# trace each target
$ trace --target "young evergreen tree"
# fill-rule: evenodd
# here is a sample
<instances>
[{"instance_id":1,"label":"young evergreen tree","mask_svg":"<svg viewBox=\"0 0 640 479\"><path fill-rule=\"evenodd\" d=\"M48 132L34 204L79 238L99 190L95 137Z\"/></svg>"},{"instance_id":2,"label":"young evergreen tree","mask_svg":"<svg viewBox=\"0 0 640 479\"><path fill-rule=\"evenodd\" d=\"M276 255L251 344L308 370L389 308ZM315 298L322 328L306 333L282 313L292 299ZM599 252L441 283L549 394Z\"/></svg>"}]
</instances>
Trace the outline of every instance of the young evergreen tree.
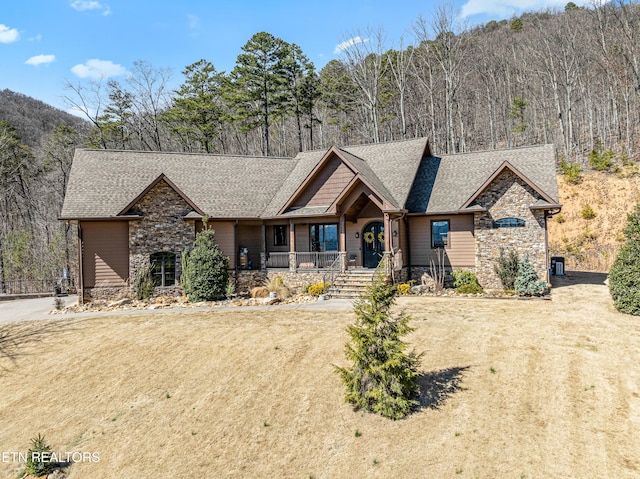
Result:
<instances>
[{"instance_id":1,"label":"young evergreen tree","mask_svg":"<svg viewBox=\"0 0 640 479\"><path fill-rule=\"evenodd\" d=\"M614 302L614 306L621 312L634 315L640 315L640 204L638 204L633 212L628 215L627 225L624 230L626 241L620 250L610 271L609 278L609 289Z\"/></svg>"},{"instance_id":2,"label":"young evergreen tree","mask_svg":"<svg viewBox=\"0 0 640 479\"><path fill-rule=\"evenodd\" d=\"M539 281L539 279L534 267L530 261L528 255L525 255L519 262L518 273L514 283L515 292L519 295L524 296L533 296L541 294L544 289L544 283Z\"/></svg>"},{"instance_id":3,"label":"young evergreen tree","mask_svg":"<svg viewBox=\"0 0 640 479\"><path fill-rule=\"evenodd\" d=\"M181 282L184 292L192 302L221 300L225 298L229 276L228 271L228 257L223 254L214 239L214 229L205 229L196 235L195 247L191 251L185 250L183 254L182 263L183 268Z\"/></svg>"},{"instance_id":4,"label":"young evergreen tree","mask_svg":"<svg viewBox=\"0 0 640 479\"><path fill-rule=\"evenodd\" d=\"M414 352L406 353L407 344L400 338L413 330L409 325L410 317L403 314L391 315L391 308L394 303L397 292L394 286L386 284L383 277L379 276L354 305L356 321L347 328L352 340L346 345L345 352L346 358L354 362L351 368L337 368L347 389L345 400L357 408L377 413L391 419L399 419L407 415L418 403L416 397L419 391L419 386L417 382L419 357Z\"/></svg>"}]
</instances>

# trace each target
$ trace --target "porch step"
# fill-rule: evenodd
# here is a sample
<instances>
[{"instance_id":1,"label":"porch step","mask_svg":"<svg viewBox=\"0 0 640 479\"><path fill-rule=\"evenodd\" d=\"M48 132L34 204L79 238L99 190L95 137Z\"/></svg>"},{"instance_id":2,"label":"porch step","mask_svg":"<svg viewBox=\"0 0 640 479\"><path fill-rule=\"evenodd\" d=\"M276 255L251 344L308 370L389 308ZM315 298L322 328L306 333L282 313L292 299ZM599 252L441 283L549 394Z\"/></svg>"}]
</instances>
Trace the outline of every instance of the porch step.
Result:
<instances>
[{"instance_id":1,"label":"porch step","mask_svg":"<svg viewBox=\"0 0 640 479\"><path fill-rule=\"evenodd\" d=\"M349 270L340 274L334 281L327 293L330 298L355 299L365 292L366 288L371 285L375 275L375 270L368 269L364 270Z\"/></svg>"}]
</instances>

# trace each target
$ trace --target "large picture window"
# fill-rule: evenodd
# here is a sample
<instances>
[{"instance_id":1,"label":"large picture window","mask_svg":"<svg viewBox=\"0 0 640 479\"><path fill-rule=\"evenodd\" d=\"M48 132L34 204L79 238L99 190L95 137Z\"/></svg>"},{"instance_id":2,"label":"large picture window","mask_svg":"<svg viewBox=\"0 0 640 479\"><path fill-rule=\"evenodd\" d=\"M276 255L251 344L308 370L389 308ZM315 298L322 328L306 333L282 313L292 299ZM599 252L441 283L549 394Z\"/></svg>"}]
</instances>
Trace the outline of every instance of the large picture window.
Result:
<instances>
[{"instance_id":1,"label":"large picture window","mask_svg":"<svg viewBox=\"0 0 640 479\"><path fill-rule=\"evenodd\" d=\"M151 254L150 258L151 264L151 274L154 286L173 286L175 283L175 263L176 257L175 253L163 252Z\"/></svg>"},{"instance_id":2,"label":"large picture window","mask_svg":"<svg viewBox=\"0 0 640 479\"><path fill-rule=\"evenodd\" d=\"M310 243L311 251L338 251L338 224L312 224L310 227Z\"/></svg>"},{"instance_id":3,"label":"large picture window","mask_svg":"<svg viewBox=\"0 0 640 479\"><path fill-rule=\"evenodd\" d=\"M449 246L449 220L435 220L431 222L431 246L433 249L442 248Z\"/></svg>"},{"instance_id":4,"label":"large picture window","mask_svg":"<svg viewBox=\"0 0 640 479\"><path fill-rule=\"evenodd\" d=\"M273 225L274 233L274 246L287 246L287 225Z\"/></svg>"}]
</instances>

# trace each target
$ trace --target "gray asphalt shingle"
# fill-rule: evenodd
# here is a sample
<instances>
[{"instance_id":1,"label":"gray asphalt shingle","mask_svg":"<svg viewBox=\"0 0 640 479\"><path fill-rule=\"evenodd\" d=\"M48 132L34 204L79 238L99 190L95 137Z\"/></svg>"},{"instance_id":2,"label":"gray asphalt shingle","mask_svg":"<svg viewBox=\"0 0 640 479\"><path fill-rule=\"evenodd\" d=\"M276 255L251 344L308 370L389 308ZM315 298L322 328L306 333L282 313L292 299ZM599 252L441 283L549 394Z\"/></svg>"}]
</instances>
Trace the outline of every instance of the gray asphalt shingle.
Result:
<instances>
[{"instance_id":1,"label":"gray asphalt shingle","mask_svg":"<svg viewBox=\"0 0 640 479\"><path fill-rule=\"evenodd\" d=\"M274 158L176 153L78 149L75 153L62 212L61 218L106 218L116 216L162 173L206 214L213 218L266 218L276 216L329 150L320 150L299 153L295 158ZM340 148L347 159L374 188L400 209L406 208L414 212L434 213L458 210L496 170L504 161L508 161L554 200L558 199L553 145L422 158L427 146L427 139L420 139Z\"/></svg>"}]
</instances>

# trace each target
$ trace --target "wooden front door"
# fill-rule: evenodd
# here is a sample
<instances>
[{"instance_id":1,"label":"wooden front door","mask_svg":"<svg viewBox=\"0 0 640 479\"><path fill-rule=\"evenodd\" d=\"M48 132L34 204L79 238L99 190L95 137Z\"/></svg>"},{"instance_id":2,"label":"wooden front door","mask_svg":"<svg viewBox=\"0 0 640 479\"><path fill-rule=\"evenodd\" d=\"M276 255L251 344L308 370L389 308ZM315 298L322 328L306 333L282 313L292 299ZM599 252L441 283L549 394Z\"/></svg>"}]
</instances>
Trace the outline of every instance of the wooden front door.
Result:
<instances>
[{"instance_id":1,"label":"wooden front door","mask_svg":"<svg viewBox=\"0 0 640 479\"><path fill-rule=\"evenodd\" d=\"M376 268L383 256L385 247L384 234L384 227L382 222L378 221L367 224L362 232L362 240L363 244L362 248L363 254L363 266L366 268Z\"/></svg>"}]
</instances>

